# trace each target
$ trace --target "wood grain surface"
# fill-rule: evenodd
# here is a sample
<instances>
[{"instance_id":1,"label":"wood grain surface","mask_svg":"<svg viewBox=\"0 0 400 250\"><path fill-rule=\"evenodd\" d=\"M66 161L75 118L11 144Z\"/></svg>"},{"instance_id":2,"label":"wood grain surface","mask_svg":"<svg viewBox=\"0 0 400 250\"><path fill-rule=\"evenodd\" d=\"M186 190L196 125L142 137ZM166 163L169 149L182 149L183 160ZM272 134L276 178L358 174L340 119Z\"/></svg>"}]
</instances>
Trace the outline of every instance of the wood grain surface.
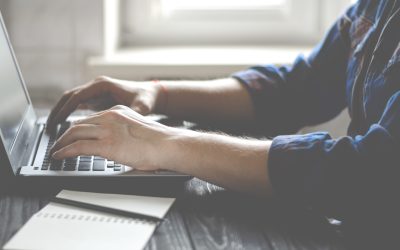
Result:
<instances>
[{"instance_id":1,"label":"wood grain surface","mask_svg":"<svg viewBox=\"0 0 400 250\"><path fill-rule=\"evenodd\" d=\"M252 197L225 190L197 179L192 179L184 184L176 202L145 248L149 250L164 249L258 249L343 249L340 237L323 218L319 218L309 212L287 209L257 197ZM48 203L49 198L57 192L55 189L50 192L20 191L9 192L5 186L0 193L0 246L3 246L10 237L36 212Z\"/></svg>"}]
</instances>

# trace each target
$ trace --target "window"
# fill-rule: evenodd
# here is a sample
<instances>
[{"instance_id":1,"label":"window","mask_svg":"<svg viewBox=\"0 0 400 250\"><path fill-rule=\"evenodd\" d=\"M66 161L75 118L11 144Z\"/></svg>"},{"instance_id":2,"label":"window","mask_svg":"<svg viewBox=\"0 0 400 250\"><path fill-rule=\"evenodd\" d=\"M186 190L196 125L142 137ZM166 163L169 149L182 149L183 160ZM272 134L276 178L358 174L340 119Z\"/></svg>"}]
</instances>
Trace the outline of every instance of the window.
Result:
<instances>
[{"instance_id":1,"label":"window","mask_svg":"<svg viewBox=\"0 0 400 250\"><path fill-rule=\"evenodd\" d=\"M123 47L136 46L143 46L194 45L198 46L207 45L243 45L247 46L272 44L277 45L305 45L314 43L319 40L325 28L323 19L326 18L324 10L334 11L334 17L338 14L336 9L342 10L344 6L348 4L350 0L325 1L313 0L196 0L120 0L121 20L119 44Z\"/></svg>"},{"instance_id":2,"label":"window","mask_svg":"<svg viewBox=\"0 0 400 250\"><path fill-rule=\"evenodd\" d=\"M206 79L224 77L234 72L254 65L271 63L279 65L290 64L299 53L307 54L338 16L353 0L324 1L320 0L286 0L104 0L105 17L105 51L104 55L90 59L89 64L92 69L91 75L105 74L119 78L139 80L154 79Z\"/></svg>"},{"instance_id":3,"label":"window","mask_svg":"<svg viewBox=\"0 0 400 250\"><path fill-rule=\"evenodd\" d=\"M194 11L203 10L239 10L252 10L262 8L268 8L279 7L283 5L288 1L284 0L235 0L237 1L223 0L216 1L212 0L204 0L200 1L196 0L161 0L162 9L169 11L184 10L196 10Z\"/></svg>"}]
</instances>

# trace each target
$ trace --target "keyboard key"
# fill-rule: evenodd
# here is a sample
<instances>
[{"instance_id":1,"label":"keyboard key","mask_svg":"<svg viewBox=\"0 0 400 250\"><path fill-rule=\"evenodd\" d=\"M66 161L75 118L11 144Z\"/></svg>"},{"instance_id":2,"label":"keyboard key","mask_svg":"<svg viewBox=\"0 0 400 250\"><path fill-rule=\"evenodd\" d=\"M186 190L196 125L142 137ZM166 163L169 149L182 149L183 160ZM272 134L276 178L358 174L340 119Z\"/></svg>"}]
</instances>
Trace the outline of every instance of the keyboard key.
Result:
<instances>
[{"instance_id":1,"label":"keyboard key","mask_svg":"<svg viewBox=\"0 0 400 250\"><path fill-rule=\"evenodd\" d=\"M45 153L45 158L41 167L41 170L48 170L49 168L52 170L61 170L63 165L63 161L57 161L51 158L50 153L50 151L56 140L58 138L70 127L70 123L69 122L65 122L60 125L58 125L56 130L52 131L49 139Z\"/></svg>"},{"instance_id":2,"label":"keyboard key","mask_svg":"<svg viewBox=\"0 0 400 250\"><path fill-rule=\"evenodd\" d=\"M76 165L72 165L74 166L65 166L63 169L63 171L75 171L76 169Z\"/></svg>"},{"instance_id":3,"label":"keyboard key","mask_svg":"<svg viewBox=\"0 0 400 250\"><path fill-rule=\"evenodd\" d=\"M115 164L114 161L108 161L107 164L107 168L114 168Z\"/></svg>"},{"instance_id":4,"label":"keyboard key","mask_svg":"<svg viewBox=\"0 0 400 250\"><path fill-rule=\"evenodd\" d=\"M66 171L72 171L76 170L76 169L78 162L78 158L69 158L65 159L64 167L65 166L63 170Z\"/></svg>"},{"instance_id":5,"label":"keyboard key","mask_svg":"<svg viewBox=\"0 0 400 250\"><path fill-rule=\"evenodd\" d=\"M41 170L48 170L50 163L46 160L45 160L42 165Z\"/></svg>"},{"instance_id":6,"label":"keyboard key","mask_svg":"<svg viewBox=\"0 0 400 250\"><path fill-rule=\"evenodd\" d=\"M95 160L93 163L93 171L105 171L105 161L103 160Z\"/></svg>"},{"instance_id":7,"label":"keyboard key","mask_svg":"<svg viewBox=\"0 0 400 250\"><path fill-rule=\"evenodd\" d=\"M62 160L52 160L50 166L50 170L61 170L62 168L63 163Z\"/></svg>"},{"instance_id":8,"label":"keyboard key","mask_svg":"<svg viewBox=\"0 0 400 250\"><path fill-rule=\"evenodd\" d=\"M91 162L92 160L92 156L80 156L80 157L79 161L82 162Z\"/></svg>"},{"instance_id":9,"label":"keyboard key","mask_svg":"<svg viewBox=\"0 0 400 250\"><path fill-rule=\"evenodd\" d=\"M69 158L65 159L65 162L68 163L75 163L79 160L78 159L77 157L73 158Z\"/></svg>"},{"instance_id":10,"label":"keyboard key","mask_svg":"<svg viewBox=\"0 0 400 250\"><path fill-rule=\"evenodd\" d=\"M90 171L91 167L92 163L91 165L91 162L80 162L79 164L78 171Z\"/></svg>"},{"instance_id":11,"label":"keyboard key","mask_svg":"<svg viewBox=\"0 0 400 250\"><path fill-rule=\"evenodd\" d=\"M77 159L66 159L64 164L67 165L72 166L73 165L77 165L78 161Z\"/></svg>"}]
</instances>

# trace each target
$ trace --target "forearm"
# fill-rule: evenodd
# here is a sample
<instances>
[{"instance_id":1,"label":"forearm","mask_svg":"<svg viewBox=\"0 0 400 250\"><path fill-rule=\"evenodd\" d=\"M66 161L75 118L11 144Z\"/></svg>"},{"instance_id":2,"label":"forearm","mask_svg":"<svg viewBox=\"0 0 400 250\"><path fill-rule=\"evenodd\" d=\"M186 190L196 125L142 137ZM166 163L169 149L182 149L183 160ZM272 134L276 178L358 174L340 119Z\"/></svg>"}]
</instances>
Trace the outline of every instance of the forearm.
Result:
<instances>
[{"instance_id":1,"label":"forearm","mask_svg":"<svg viewBox=\"0 0 400 250\"><path fill-rule=\"evenodd\" d=\"M167 115L197 121L230 122L250 122L254 121L254 116L253 105L248 92L243 85L239 83L236 79L230 78L217 80L207 81L162 81L161 83L166 91L162 97L161 106L158 110Z\"/></svg>"},{"instance_id":2,"label":"forearm","mask_svg":"<svg viewBox=\"0 0 400 250\"><path fill-rule=\"evenodd\" d=\"M266 141L237 138L216 134L203 133L191 131L181 132L173 140L172 153L167 161L172 170L185 173L205 180L223 187L242 192L254 194L271 195L271 187L268 174L268 151L272 141Z\"/></svg>"}]
</instances>

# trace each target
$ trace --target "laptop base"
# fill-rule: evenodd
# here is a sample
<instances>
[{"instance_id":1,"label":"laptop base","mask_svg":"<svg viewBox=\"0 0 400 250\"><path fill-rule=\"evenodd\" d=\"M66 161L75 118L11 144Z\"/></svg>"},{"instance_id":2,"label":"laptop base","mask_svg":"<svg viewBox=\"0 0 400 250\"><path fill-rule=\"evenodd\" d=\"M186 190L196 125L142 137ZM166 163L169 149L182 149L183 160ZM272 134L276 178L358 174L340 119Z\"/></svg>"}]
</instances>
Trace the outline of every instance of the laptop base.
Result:
<instances>
[{"instance_id":1,"label":"laptop base","mask_svg":"<svg viewBox=\"0 0 400 250\"><path fill-rule=\"evenodd\" d=\"M6 180L1 180L0 191L10 192L10 191L22 194L47 194L51 195L58 192L63 189L92 192L109 193L130 194L150 196L171 197L175 197L183 192L186 182L189 178L171 178L143 177L135 179L129 178L113 177L111 176L105 177L29 177L17 176Z\"/></svg>"}]
</instances>

